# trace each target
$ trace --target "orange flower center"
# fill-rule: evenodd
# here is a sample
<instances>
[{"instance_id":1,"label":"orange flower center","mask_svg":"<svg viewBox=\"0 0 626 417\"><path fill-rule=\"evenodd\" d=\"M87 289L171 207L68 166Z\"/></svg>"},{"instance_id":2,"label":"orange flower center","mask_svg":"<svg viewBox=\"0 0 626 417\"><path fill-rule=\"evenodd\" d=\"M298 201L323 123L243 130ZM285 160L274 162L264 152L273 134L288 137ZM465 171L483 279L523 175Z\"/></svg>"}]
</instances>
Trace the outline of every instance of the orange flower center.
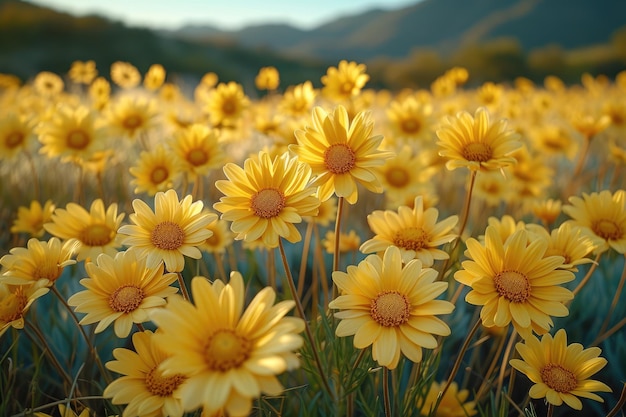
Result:
<instances>
[{"instance_id":1,"label":"orange flower center","mask_svg":"<svg viewBox=\"0 0 626 417\"><path fill-rule=\"evenodd\" d=\"M225 372L233 368L239 367L250 357L253 346L252 341L238 334L234 330L226 329L222 329L212 334L206 344L205 353L205 358L207 365L211 370Z\"/></svg>"},{"instance_id":2,"label":"orange flower center","mask_svg":"<svg viewBox=\"0 0 626 417\"><path fill-rule=\"evenodd\" d=\"M285 206L286 199L284 195L280 190L273 188L266 188L256 193L251 199L251 207L256 216L268 219L278 216Z\"/></svg>"},{"instance_id":3,"label":"orange flower center","mask_svg":"<svg viewBox=\"0 0 626 417\"><path fill-rule=\"evenodd\" d=\"M165 167L159 166L152 170L151 174L150 175L150 181L154 184L159 184L166 180L167 179L169 175L169 171Z\"/></svg>"},{"instance_id":4,"label":"orange flower center","mask_svg":"<svg viewBox=\"0 0 626 417\"><path fill-rule=\"evenodd\" d=\"M75 130L68 133L67 138L67 146L70 148L80 150L86 148L90 142L90 138L88 134L81 130Z\"/></svg>"},{"instance_id":5,"label":"orange flower center","mask_svg":"<svg viewBox=\"0 0 626 417\"><path fill-rule=\"evenodd\" d=\"M397 167L393 167L386 172L385 177L388 183L394 187L398 188L402 188L409 184L410 180L410 176L405 168Z\"/></svg>"},{"instance_id":6,"label":"orange flower center","mask_svg":"<svg viewBox=\"0 0 626 417\"><path fill-rule=\"evenodd\" d=\"M106 225L102 224L94 224L88 226L80 233L79 238L81 242L87 246L97 247L98 246L104 246L110 243L115 233Z\"/></svg>"},{"instance_id":7,"label":"orange flower center","mask_svg":"<svg viewBox=\"0 0 626 417\"><path fill-rule=\"evenodd\" d=\"M333 174L343 174L348 172L354 168L356 161L356 156L353 150L347 144L335 144L327 148L324 154L325 167Z\"/></svg>"},{"instance_id":8,"label":"orange flower center","mask_svg":"<svg viewBox=\"0 0 626 417\"><path fill-rule=\"evenodd\" d=\"M15 292L3 298L0 302L0 323L4 324L9 323L22 317L25 308L28 302L28 298L24 293L21 286L16 288Z\"/></svg>"},{"instance_id":9,"label":"orange flower center","mask_svg":"<svg viewBox=\"0 0 626 417\"><path fill-rule=\"evenodd\" d=\"M209 159L207 154L204 150L200 149L194 149L187 153L186 158L189 163L194 166L200 166L206 163Z\"/></svg>"},{"instance_id":10,"label":"orange flower center","mask_svg":"<svg viewBox=\"0 0 626 417\"><path fill-rule=\"evenodd\" d=\"M24 139L24 134L21 132L17 131L13 131L8 134L5 138L5 146L10 149L16 148L17 147L23 143Z\"/></svg>"},{"instance_id":11,"label":"orange flower center","mask_svg":"<svg viewBox=\"0 0 626 417\"><path fill-rule=\"evenodd\" d=\"M38 263L35 270L33 272L32 277L37 280L40 279L47 279L52 282L56 281L62 273L63 268L59 267L57 262L53 261L45 260L45 261Z\"/></svg>"},{"instance_id":12,"label":"orange flower center","mask_svg":"<svg viewBox=\"0 0 626 417\"><path fill-rule=\"evenodd\" d=\"M595 234L601 237L606 240L618 240L623 236L623 232L617 223L609 219L600 219L592 224L592 229Z\"/></svg>"},{"instance_id":13,"label":"orange flower center","mask_svg":"<svg viewBox=\"0 0 626 417\"><path fill-rule=\"evenodd\" d=\"M520 303L525 301L530 297L531 287L528 277L520 272L514 271L501 271L494 278L494 282L496 289L500 296L504 297L510 301Z\"/></svg>"},{"instance_id":14,"label":"orange flower center","mask_svg":"<svg viewBox=\"0 0 626 417\"><path fill-rule=\"evenodd\" d=\"M133 130L137 128L142 125L142 119L140 116L136 115L131 115L123 119L122 124L124 128L131 130Z\"/></svg>"},{"instance_id":15,"label":"orange flower center","mask_svg":"<svg viewBox=\"0 0 626 417\"><path fill-rule=\"evenodd\" d=\"M184 230L176 223L170 221L166 221L156 225L151 234L151 242L156 247L163 250L175 250L179 248L183 245L185 237Z\"/></svg>"},{"instance_id":16,"label":"orange flower center","mask_svg":"<svg viewBox=\"0 0 626 417\"><path fill-rule=\"evenodd\" d=\"M129 313L137 309L143 300L144 298L144 291L140 288L133 285L127 285L120 287L111 294L109 298L109 305L114 311L118 312Z\"/></svg>"},{"instance_id":17,"label":"orange flower center","mask_svg":"<svg viewBox=\"0 0 626 417\"><path fill-rule=\"evenodd\" d=\"M402 131L406 133L413 134L419 132L421 129L421 123L419 120L415 119L406 119L401 122L400 126Z\"/></svg>"},{"instance_id":18,"label":"orange flower center","mask_svg":"<svg viewBox=\"0 0 626 417\"><path fill-rule=\"evenodd\" d=\"M340 89L343 94L351 94L354 88L355 88L355 84L353 82L349 82L347 81L342 83Z\"/></svg>"},{"instance_id":19,"label":"orange flower center","mask_svg":"<svg viewBox=\"0 0 626 417\"><path fill-rule=\"evenodd\" d=\"M404 295L396 291L386 291L381 293L374 299L370 302L370 313L372 318L379 324L385 327L395 327L404 324L409 320L410 314L410 304L408 298Z\"/></svg>"},{"instance_id":20,"label":"orange flower center","mask_svg":"<svg viewBox=\"0 0 626 417\"><path fill-rule=\"evenodd\" d=\"M237 107L233 99L227 99L223 102L222 107L222 112L226 115L232 115L236 113Z\"/></svg>"},{"instance_id":21,"label":"orange flower center","mask_svg":"<svg viewBox=\"0 0 626 417\"><path fill-rule=\"evenodd\" d=\"M489 161L492 157L492 149L488 144L476 142L467 144L464 148L462 152L463 158L469 161L484 162Z\"/></svg>"},{"instance_id":22,"label":"orange flower center","mask_svg":"<svg viewBox=\"0 0 626 417\"><path fill-rule=\"evenodd\" d=\"M393 242L395 246L408 250L418 251L426 247L429 241L430 236L422 228L416 227L407 227L409 228L402 229L397 232L394 237Z\"/></svg>"},{"instance_id":23,"label":"orange flower center","mask_svg":"<svg viewBox=\"0 0 626 417\"><path fill-rule=\"evenodd\" d=\"M177 374L165 378L158 369L158 364L146 374L145 385L149 392L155 396L164 397L169 397L185 379L185 375Z\"/></svg>"},{"instance_id":24,"label":"orange flower center","mask_svg":"<svg viewBox=\"0 0 626 417\"><path fill-rule=\"evenodd\" d=\"M558 364L549 363L541 369L540 374L543 382L552 389L560 393L573 391L577 387L578 383L576 376L572 372Z\"/></svg>"}]
</instances>

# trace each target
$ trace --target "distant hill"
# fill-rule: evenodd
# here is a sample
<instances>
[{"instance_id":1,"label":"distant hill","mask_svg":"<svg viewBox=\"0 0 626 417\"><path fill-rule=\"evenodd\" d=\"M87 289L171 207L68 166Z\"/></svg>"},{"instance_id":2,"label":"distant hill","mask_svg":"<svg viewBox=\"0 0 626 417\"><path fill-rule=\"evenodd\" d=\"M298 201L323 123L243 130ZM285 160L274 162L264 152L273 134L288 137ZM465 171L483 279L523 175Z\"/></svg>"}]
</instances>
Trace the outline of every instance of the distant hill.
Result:
<instances>
[{"instance_id":1,"label":"distant hill","mask_svg":"<svg viewBox=\"0 0 626 417\"><path fill-rule=\"evenodd\" d=\"M293 56L322 58L327 60L350 59L364 61L379 57L401 58L407 56L413 49L421 47L435 48L443 52L452 52L463 45L484 42L503 37L516 39L525 51L553 44L568 49L584 47L609 41L616 30L626 25L626 0L422 0L410 6L394 10L372 10L359 14L339 18L310 30L302 30L286 25L275 24L247 27L237 31L221 31L211 28L204 32L197 26L193 34L185 29L173 34L187 39L228 41L245 47L262 47Z\"/></svg>"}]
</instances>

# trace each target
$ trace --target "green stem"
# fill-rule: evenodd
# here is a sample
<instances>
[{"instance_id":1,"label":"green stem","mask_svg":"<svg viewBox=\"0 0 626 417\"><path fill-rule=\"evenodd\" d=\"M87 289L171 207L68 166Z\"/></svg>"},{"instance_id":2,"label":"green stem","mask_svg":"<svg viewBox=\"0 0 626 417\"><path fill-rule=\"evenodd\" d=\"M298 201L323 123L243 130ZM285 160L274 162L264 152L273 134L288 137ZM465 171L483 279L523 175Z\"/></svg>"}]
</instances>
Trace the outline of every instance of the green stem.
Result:
<instances>
[{"instance_id":1,"label":"green stem","mask_svg":"<svg viewBox=\"0 0 626 417\"><path fill-rule=\"evenodd\" d=\"M609 324L612 314L616 307L626 281L626 253L624 256L624 264L622 272L619 283L613 298L610 306L600 330L597 334L602 334L607 328Z\"/></svg>"},{"instance_id":2,"label":"green stem","mask_svg":"<svg viewBox=\"0 0 626 417\"><path fill-rule=\"evenodd\" d=\"M596 256L590 268L586 274L578 285L572 292L575 297L585 285L588 281L597 267L599 263L600 258L603 252L599 252Z\"/></svg>"},{"instance_id":3,"label":"green stem","mask_svg":"<svg viewBox=\"0 0 626 417\"><path fill-rule=\"evenodd\" d=\"M392 417L391 410L391 406L389 390L389 370L385 365L383 368L383 397L384 403L385 417Z\"/></svg>"},{"instance_id":4,"label":"green stem","mask_svg":"<svg viewBox=\"0 0 626 417\"><path fill-rule=\"evenodd\" d=\"M188 291L183 277L181 272L177 272L177 277L180 289L181 289L181 293L184 299L188 301L190 300L189 292Z\"/></svg>"},{"instance_id":5,"label":"green stem","mask_svg":"<svg viewBox=\"0 0 626 417\"><path fill-rule=\"evenodd\" d=\"M65 372L64 368L60 363L52 351L48 346L45 338L38 328L29 322L25 320L25 325L37 338L40 341L41 345L40 347L42 351L48 358L52 363L54 367L63 378L68 386L72 386L72 380L70 376ZM24 333L36 344L37 344L32 338L28 332Z\"/></svg>"}]
</instances>

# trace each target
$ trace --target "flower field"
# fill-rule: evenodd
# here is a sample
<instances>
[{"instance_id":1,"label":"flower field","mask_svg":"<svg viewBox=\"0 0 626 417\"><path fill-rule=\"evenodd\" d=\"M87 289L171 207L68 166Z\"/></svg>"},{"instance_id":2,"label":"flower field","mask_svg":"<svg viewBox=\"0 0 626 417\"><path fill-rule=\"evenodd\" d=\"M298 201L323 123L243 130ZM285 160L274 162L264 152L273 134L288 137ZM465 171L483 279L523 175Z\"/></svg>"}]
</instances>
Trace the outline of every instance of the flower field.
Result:
<instances>
[{"instance_id":1,"label":"flower field","mask_svg":"<svg viewBox=\"0 0 626 417\"><path fill-rule=\"evenodd\" d=\"M64 75L44 71L24 84L11 75L0 73L0 416L234 416L623 416L626 388L626 70L613 79L584 74L576 86L548 76L541 85L520 77L512 84L474 84L465 68L451 68L423 89L370 90L366 65L342 60L317 79L282 87L278 69L264 66L245 86L208 72L196 84L170 75L157 63L143 73L128 61L97 69L94 61L75 61Z\"/></svg>"}]
</instances>

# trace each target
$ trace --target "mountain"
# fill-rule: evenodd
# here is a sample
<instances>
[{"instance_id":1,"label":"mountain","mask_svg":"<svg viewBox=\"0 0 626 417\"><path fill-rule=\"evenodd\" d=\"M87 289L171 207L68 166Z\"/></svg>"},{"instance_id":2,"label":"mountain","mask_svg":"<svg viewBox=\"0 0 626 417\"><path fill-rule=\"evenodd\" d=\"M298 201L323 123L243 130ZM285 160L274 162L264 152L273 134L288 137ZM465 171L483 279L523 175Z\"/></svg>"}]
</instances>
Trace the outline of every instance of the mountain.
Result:
<instances>
[{"instance_id":1,"label":"mountain","mask_svg":"<svg viewBox=\"0 0 626 417\"><path fill-rule=\"evenodd\" d=\"M275 24L249 27L236 31L212 31L204 33L198 29L192 37L183 30L174 35L188 39L194 39L227 41L245 47L262 47L292 56L321 58L327 60L350 59L364 62L379 57L399 58L406 57L414 48L429 47L449 54L464 45L489 41L503 37L516 39L525 51L550 45L559 45L566 49L583 47L608 42L616 30L626 25L626 0L423 0L407 7L391 10L376 9L336 19L310 30L301 30L288 25Z\"/></svg>"}]
</instances>

